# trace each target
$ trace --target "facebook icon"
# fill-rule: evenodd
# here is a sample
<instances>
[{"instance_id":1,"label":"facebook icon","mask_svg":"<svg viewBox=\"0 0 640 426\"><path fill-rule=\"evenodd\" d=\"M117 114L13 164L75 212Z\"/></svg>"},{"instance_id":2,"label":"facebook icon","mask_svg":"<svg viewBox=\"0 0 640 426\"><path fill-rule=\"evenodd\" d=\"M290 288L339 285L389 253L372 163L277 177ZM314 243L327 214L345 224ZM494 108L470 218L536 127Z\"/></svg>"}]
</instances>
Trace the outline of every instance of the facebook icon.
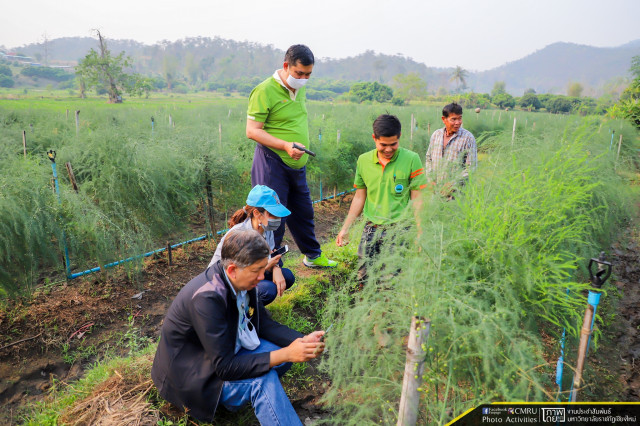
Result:
<instances>
[{"instance_id":1,"label":"facebook icon","mask_svg":"<svg viewBox=\"0 0 640 426\"><path fill-rule=\"evenodd\" d=\"M486 407L482 409L482 414L484 415L489 414L489 409L490 408Z\"/></svg>"}]
</instances>

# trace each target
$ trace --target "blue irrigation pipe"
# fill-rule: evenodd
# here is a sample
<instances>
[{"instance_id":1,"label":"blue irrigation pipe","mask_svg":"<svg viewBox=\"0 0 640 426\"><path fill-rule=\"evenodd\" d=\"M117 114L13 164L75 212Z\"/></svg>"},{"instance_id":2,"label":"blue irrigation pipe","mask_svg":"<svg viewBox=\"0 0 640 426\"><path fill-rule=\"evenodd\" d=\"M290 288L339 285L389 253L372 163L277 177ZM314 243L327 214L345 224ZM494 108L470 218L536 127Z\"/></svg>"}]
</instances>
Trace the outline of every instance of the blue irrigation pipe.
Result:
<instances>
[{"instance_id":1,"label":"blue irrigation pipe","mask_svg":"<svg viewBox=\"0 0 640 426\"><path fill-rule=\"evenodd\" d=\"M51 161L52 168L55 185L55 190L57 198L59 204L61 204L61 200L55 159L56 157L56 152L52 150L47 151L47 156ZM71 271L69 257L68 247L66 241L66 236L63 228L62 232L62 236L64 251L65 269L66 267L67 276L71 276Z\"/></svg>"},{"instance_id":2,"label":"blue irrigation pipe","mask_svg":"<svg viewBox=\"0 0 640 426\"><path fill-rule=\"evenodd\" d=\"M349 193L353 192L357 189L353 188L352 189L345 191L339 193L334 196L334 195L322 198L318 200L313 201L312 204L315 204L320 202L323 201L331 199L336 198L339 196L345 195Z\"/></svg>"},{"instance_id":3,"label":"blue irrigation pipe","mask_svg":"<svg viewBox=\"0 0 640 426\"><path fill-rule=\"evenodd\" d=\"M588 303L593 306L594 310L593 311L593 315L590 327L590 332L587 345L587 349L585 357L589 356L588 355L589 347L594 324L596 316L597 310L600 300L601 293L598 291L591 291L590 289L588 296Z\"/></svg>"},{"instance_id":4,"label":"blue irrigation pipe","mask_svg":"<svg viewBox=\"0 0 640 426\"><path fill-rule=\"evenodd\" d=\"M610 151L612 150L614 137L615 133L615 131L612 131L611 138L610 147Z\"/></svg>"},{"instance_id":5,"label":"blue irrigation pipe","mask_svg":"<svg viewBox=\"0 0 640 426\"><path fill-rule=\"evenodd\" d=\"M560 342L560 346L561 352L557 362L556 371L556 383L558 386L558 402L562 402L560 397L562 390L562 383L564 363L564 353L566 337L566 328L563 328L562 337ZM567 287L566 293L568 298L570 291Z\"/></svg>"},{"instance_id":6,"label":"blue irrigation pipe","mask_svg":"<svg viewBox=\"0 0 640 426\"><path fill-rule=\"evenodd\" d=\"M93 273L128 262L151 256L155 254L160 253L168 249L165 247L127 258L106 264L101 267L99 266L76 273L71 273L68 261L68 255L65 243L65 259L67 263L67 279L73 279ZM171 245L172 249L194 242L204 240L210 235L206 234L195 238ZM334 198L333 195L311 202L314 204L326 200ZM337 197L355 191L355 189L350 189L352 190L344 191L335 195ZM215 233L218 235L222 235L230 229L225 229ZM54 168L54 177L55 175L55 166ZM56 189L57 187L57 179L56 181Z\"/></svg>"},{"instance_id":7,"label":"blue irrigation pipe","mask_svg":"<svg viewBox=\"0 0 640 426\"><path fill-rule=\"evenodd\" d=\"M167 250L167 247L163 247L149 252L134 256L128 258L113 262L107 264L102 267L97 267L86 270L78 273L70 274L68 278L71 279L77 278L86 275L105 269L119 265L124 263L143 258L148 257L161 252ZM172 250L173 249L193 242L200 241L205 239L210 235L206 234L199 237L178 243L171 245ZM229 230L225 229L216 233L219 235Z\"/></svg>"},{"instance_id":8,"label":"blue irrigation pipe","mask_svg":"<svg viewBox=\"0 0 640 426\"><path fill-rule=\"evenodd\" d=\"M593 290L589 290L587 309L585 313L585 318L583 322L579 350L569 400L569 402L576 402L577 398L577 388L581 383L584 366L587 356L595 319L597 307L600 302L601 294L601 288L610 276L612 271L612 263L606 261L604 252L601 252L599 257L590 259L588 269ZM585 334L586 323L590 315L592 315L589 325L587 343L583 346ZM598 270L593 270L595 265ZM581 354L584 347L584 355Z\"/></svg>"}]
</instances>

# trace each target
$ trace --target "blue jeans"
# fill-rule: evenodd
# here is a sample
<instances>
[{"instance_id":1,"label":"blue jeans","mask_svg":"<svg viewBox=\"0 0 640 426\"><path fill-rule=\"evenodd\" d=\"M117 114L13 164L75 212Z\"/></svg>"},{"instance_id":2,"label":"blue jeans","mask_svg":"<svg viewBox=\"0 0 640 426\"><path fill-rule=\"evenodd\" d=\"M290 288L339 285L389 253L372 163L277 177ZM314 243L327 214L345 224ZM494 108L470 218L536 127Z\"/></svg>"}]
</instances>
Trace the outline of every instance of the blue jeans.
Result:
<instances>
[{"instance_id":1,"label":"blue jeans","mask_svg":"<svg viewBox=\"0 0 640 426\"><path fill-rule=\"evenodd\" d=\"M269 304L276 298L277 294L277 287L273 280L273 275L271 271L265 271L265 279L258 283L257 288L258 296L265 306ZM282 273L285 280L286 285L286 289L288 289L293 285L295 281L295 277L292 272L292 271L286 268L281 268Z\"/></svg>"},{"instance_id":2,"label":"blue jeans","mask_svg":"<svg viewBox=\"0 0 640 426\"><path fill-rule=\"evenodd\" d=\"M284 363L274 367L267 373L259 377L233 381L225 381L223 387L219 403L229 410L233 412L250 401L261 425L266 426L274 425L291 426L301 426L302 424L280 382L279 377L285 373L291 367L291 363ZM270 352L280 349L277 345L261 339L260 344L255 350L251 351L242 348L237 355L245 354Z\"/></svg>"}]
</instances>

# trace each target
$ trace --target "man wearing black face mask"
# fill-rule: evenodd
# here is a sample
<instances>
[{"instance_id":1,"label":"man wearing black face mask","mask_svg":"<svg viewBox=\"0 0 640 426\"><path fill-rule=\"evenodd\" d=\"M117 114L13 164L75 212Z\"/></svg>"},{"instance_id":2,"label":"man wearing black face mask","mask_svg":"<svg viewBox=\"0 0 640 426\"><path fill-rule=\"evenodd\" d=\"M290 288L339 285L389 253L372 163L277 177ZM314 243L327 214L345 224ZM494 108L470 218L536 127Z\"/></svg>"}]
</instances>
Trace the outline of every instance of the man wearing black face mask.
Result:
<instances>
[{"instance_id":1,"label":"man wearing black face mask","mask_svg":"<svg viewBox=\"0 0 640 426\"><path fill-rule=\"evenodd\" d=\"M290 220L283 219L282 223L274 235L276 248L280 246L284 233L284 223L286 222L299 249L305 256L303 263L309 267L335 267L338 263L325 257L315 236L314 213L306 178L306 163L309 155L293 147L294 143L303 147L309 146L305 85L310 77L314 64L314 56L310 49L303 45L294 45L287 50L282 68L256 87L251 93L248 106L246 131L247 137L257 142L254 155L252 170L252 185L266 185L274 190L291 213Z\"/></svg>"},{"instance_id":2,"label":"man wearing black face mask","mask_svg":"<svg viewBox=\"0 0 640 426\"><path fill-rule=\"evenodd\" d=\"M228 222L230 228L229 232L240 230L254 230L264 237L271 251L275 249L274 233L280 226L282 219L290 215L290 211L280 203L278 195L269 187L262 185L256 185L250 192L246 201L246 206L234 213ZM281 295L295 283L295 277L292 271L284 267L280 255L274 256L272 252L262 279L257 286L257 295L265 306L272 302L276 297ZM208 267L215 265L217 261L221 259L222 248L226 238L227 233L220 241Z\"/></svg>"}]
</instances>

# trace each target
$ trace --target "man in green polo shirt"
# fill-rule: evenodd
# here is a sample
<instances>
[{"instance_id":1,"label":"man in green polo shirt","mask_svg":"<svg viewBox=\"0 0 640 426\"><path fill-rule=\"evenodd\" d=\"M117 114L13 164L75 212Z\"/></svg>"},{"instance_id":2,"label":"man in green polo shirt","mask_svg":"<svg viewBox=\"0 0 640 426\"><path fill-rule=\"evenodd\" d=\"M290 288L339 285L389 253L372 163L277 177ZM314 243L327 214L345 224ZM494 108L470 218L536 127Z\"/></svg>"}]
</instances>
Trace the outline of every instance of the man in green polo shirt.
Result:
<instances>
[{"instance_id":1,"label":"man in green polo shirt","mask_svg":"<svg viewBox=\"0 0 640 426\"><path fill-rule=\"evenodd\" d=\"M418 154L404 148L399 148L399 139L401 135L401 124L397 117L385 114L380 116L373 122L373 138L377 148L363 154L358 158L354 185L356 192L351 204L348 214L336 240L338 247L347 244L346 238L350 227L360 214L364 212L366 222L358 252L359 256L368 259L379 253L382 240L387 226L395 223L402 219L410 201L417 198L421 189L427 184L422 163Z\"/></svg>"},{"instance_id":2,"label":"man in green polo shirt","mask_svg":"<svg viewBox=\"0 0 640 426\"><path fill-rule=\"evenodd\" d=\"M335 267L337 263L325 257L315 236L314 212L306 177L306 165L309 156L301 150L294 148L294 144L304 147L309 145L305 84L311 75L314 63L314 56L310 49L303 45L294 45L287 50L282 69L276 70L274 74L254 88L250 95L247 116L246 136L257 142L251 171L252 185L265 185L275 191L283 205L291 211L291 216L282 219L280 227L274 233L275 247L280 247L286 223L300 251L305 255L304 264L309 267Z\"/></svg>"}]
</instances>

